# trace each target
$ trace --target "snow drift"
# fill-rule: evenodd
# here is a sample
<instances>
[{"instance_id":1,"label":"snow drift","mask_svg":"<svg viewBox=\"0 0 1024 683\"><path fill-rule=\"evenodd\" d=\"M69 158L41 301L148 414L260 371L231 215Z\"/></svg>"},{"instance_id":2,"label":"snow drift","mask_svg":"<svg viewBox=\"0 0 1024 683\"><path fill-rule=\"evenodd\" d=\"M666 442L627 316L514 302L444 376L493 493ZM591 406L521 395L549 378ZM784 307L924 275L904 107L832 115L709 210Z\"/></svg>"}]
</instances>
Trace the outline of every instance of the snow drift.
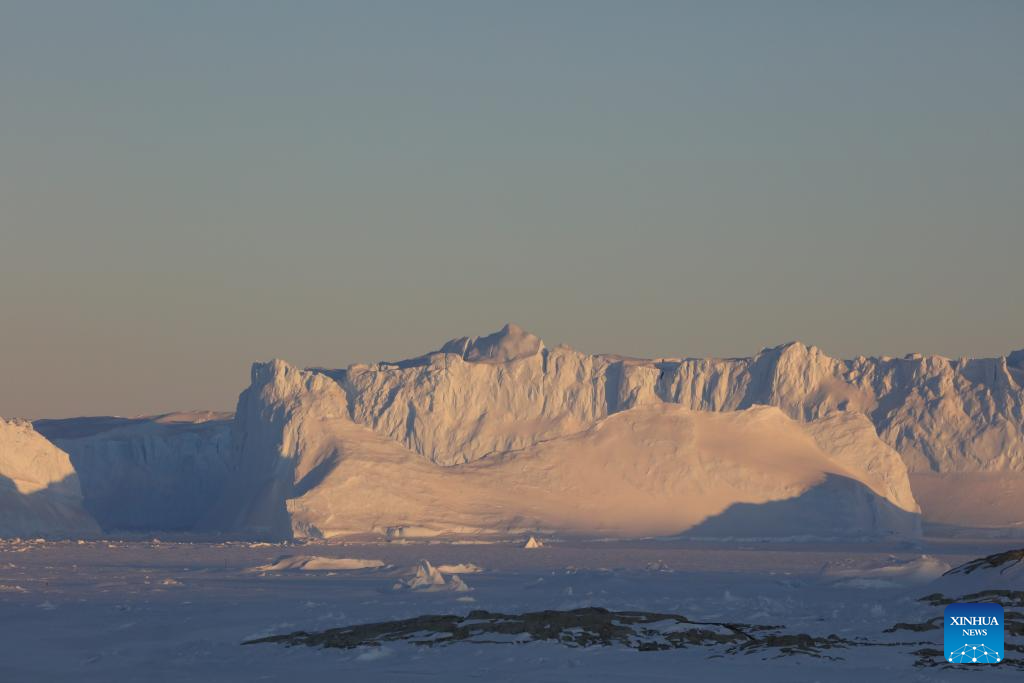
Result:
<instances>
[{"instance_id":1,"label":"snow drift","mask_svg":"<svg viewBox=\"0 0 1024 683\"><path fill-rule=\"evenodd\" d=\"M887 561L876 566L850 568L826 564L821 571L821 575L825 580L849 587L869 589L926 584L933 581L951 569L948 563L927 554L908 560L900 560L890 557Z\"/></svg>"},{"instance_id":2,"label":"snow drift","mask_svg":"<svg viewBox=\"0 0 1024 683\"><path fill-rule=\"evenodd\" d=\"M36 432L27 420L5 420L0 417L0 536L38 536L62 538L98 534L100 529L83 507L78 479L67 454L60 450Z\"/></svg>"},{"instance_id":3,"label":"snow drift","mask_svg":"<svg viewBox=\"0 0 1024 683\"><path fill-rule=\"evenodd\" d=\"M323 571L350 571L370 569L378 569L385 566L384 562L379 560L355 558L339 558L308 555L286 555L278 558L272 563L255 567L248 571L257 572Z\"/></svg>"}]
</instances>

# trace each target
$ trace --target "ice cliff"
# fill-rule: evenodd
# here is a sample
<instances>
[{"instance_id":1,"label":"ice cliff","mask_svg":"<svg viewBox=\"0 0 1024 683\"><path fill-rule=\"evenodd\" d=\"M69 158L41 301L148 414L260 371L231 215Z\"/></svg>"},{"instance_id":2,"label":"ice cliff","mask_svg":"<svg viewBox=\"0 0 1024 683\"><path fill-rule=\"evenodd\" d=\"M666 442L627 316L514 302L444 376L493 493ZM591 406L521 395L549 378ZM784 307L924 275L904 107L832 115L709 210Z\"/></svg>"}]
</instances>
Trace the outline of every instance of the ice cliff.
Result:
<instances>
[{"instance_id":1,"label":"ice cliff","mask_svg":"<svg viewBox=\"0 0 1024 683\"><path fill-rule=\"evenodd\" d=\"M240 394L236 414L176 414L145 418L86 418L36 421L36 430L69 454L87 509L106 531L198 530L278 537L297 535L484 533L543 530L612 535L649 534L766 535L916 534L918 507L907 476L995 476L1024 473L1024 350L996 359L950 359L934 356L834 359L814 347L792 343L764 350L751 358L645 360L552 347L511 323L492 335L456 338L435 351L409 360L353 365L345 369L300 369L282 361L253 364L250 386Z\"/></svg>"},{"instance_id":2,"label":"ice cliff","mask_svg":"<svg viewBox=\"0 0 1024 683\"><path fill-rule=\"evenodd\" d=\"M59 538L98 535L101 529L83 507L78 478L68 456L36 432L29 421L0 419L0 536L44 537Z\"/></svg>"},{"instance_id":3,"label":"ice cliff","mask_svg":"<svg viewBox=\"0 0 1024 683\"><path fill-rule=\"evenodd\" d=\"M350 419L345 391L325 373L295 368L282 361L254 365L252 385L240 396L229 489L222 510L210 520L213 527L239 529L256 536L341 536L365 533L411 536L447 534L506 534L540 530L581 535L634 536L687 534L720 537L852 537L919 534L918 511L901 457L878 439L863 415L836 415L803 425L772 406L725 413L702 412L664 403L623 411L597 420L574 433L441 468L404 445Z\"/></svg>"},{"instance_id":4,"label":"ice cliff","mask_svg":"<svg viewBox=\"0 0 1024 683\"><path fill-rule=\"evenodd\" d=\"M1000 358L952 360L934 355L837 360L817 349L796 342L764 350L754 357L733 359L669 359L643 360L583 353L563 346L548 349L537 337L509 324L502 331L485 337L452 340L438 351L408 361L351 366L345 370L323 371L343 386L351 418L442 465L449 465L571 434L611 414L636 407L672 402L698 411L733 411L761 404L777 406L792 418L806 422L839 412L864 412L882 439L902 455L910 471L1024 471L1024 350Z\"/></svg>"},{"instance_id":5,"label":"ice cliff","mask_svg":"<svg viewBox=\"0 0 1024 683\"><path fill-rule=\"evenodd\" d=\"M85 507L106 531L190 531L221 495L226 482L226 463L230 450L231 415L219 413L176 413L142 418L97 417L35 421L35 428L68 454L81 482Z\"/></svg>"}]
</instances>

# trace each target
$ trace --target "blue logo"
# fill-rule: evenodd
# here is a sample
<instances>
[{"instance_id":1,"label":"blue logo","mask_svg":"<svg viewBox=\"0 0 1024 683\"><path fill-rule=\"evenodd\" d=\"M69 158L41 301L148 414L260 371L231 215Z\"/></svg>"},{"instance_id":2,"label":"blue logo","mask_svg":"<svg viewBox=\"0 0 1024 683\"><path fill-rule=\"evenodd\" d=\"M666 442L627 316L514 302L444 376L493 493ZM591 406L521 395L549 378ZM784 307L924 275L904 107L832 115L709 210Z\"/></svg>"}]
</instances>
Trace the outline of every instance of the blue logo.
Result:
<instances>
[{"instance_id":1,"label":"blue logo","mask_svg":"<svg viewBox=\"0 0 1024 683\"><path fill-rule=\"evenodd\" d=\"M1004 655L1004 611L1001 605L993 603L952 603L945 608L944 619L944 653L947 661L953 663L1000 663Z\"/></svg>"}]
</instances>

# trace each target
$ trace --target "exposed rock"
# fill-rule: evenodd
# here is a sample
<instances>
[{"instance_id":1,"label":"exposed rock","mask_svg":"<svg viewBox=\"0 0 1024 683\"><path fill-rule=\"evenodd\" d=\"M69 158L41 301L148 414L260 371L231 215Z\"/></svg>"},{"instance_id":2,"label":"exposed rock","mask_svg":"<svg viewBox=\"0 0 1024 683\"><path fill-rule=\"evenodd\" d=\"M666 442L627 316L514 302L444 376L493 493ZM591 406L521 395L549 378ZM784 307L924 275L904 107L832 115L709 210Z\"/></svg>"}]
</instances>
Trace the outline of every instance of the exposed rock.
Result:
<instances>
[{"instance_id":1,"label":"exposed rock","mask_svg":"<svg viewBox=\"0 0 1024 683\"><path fill-rule=\"evenodd\" d=\"M299 632L256 639L243 644L274 643L348 649L399 641L427 647L450 646L459 643L482 644L502 644L547 641L570 647L617 646L644 651L654 651L693 647L709 648L719 655L774 651L777 656L800 656L842 658L827 652L861 644L845 640L837 636L817 637L802 633L794 634L781 632L781 627L711 622L694 622L681 615L632 611L613 612L598 606L563 611L552 610L514 615L477 610L464 617L453 615L426 615L410 619L357 625L315 633Z\"/></svg>"}]
</instances>

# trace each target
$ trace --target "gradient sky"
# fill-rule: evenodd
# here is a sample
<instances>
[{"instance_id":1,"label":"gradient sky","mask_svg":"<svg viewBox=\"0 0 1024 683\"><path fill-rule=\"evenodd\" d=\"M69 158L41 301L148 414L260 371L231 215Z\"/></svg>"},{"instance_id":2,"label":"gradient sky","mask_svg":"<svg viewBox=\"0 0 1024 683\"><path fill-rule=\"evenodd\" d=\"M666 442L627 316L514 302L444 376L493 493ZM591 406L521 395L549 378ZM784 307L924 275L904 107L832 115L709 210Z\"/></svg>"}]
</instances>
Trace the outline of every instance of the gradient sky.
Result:
<instances>
[{"instance_id":1,"label":"gradient sky","mask_svg":"<svg viewBox=\"0 0 1024 683\"><path fill-rule=\"evenodd\" d=\"M997 356L1024 344L1024 2L694 2L139 2L27 2L0 2L0 415L140 414L181 409L232 409L253 360L281 357L298 364L336 366L416 355L456 336L487 333L512 319L551 343L644 356L746 355L797 338L836 355L926 353Z\"/></svg>"}]
</instances>

